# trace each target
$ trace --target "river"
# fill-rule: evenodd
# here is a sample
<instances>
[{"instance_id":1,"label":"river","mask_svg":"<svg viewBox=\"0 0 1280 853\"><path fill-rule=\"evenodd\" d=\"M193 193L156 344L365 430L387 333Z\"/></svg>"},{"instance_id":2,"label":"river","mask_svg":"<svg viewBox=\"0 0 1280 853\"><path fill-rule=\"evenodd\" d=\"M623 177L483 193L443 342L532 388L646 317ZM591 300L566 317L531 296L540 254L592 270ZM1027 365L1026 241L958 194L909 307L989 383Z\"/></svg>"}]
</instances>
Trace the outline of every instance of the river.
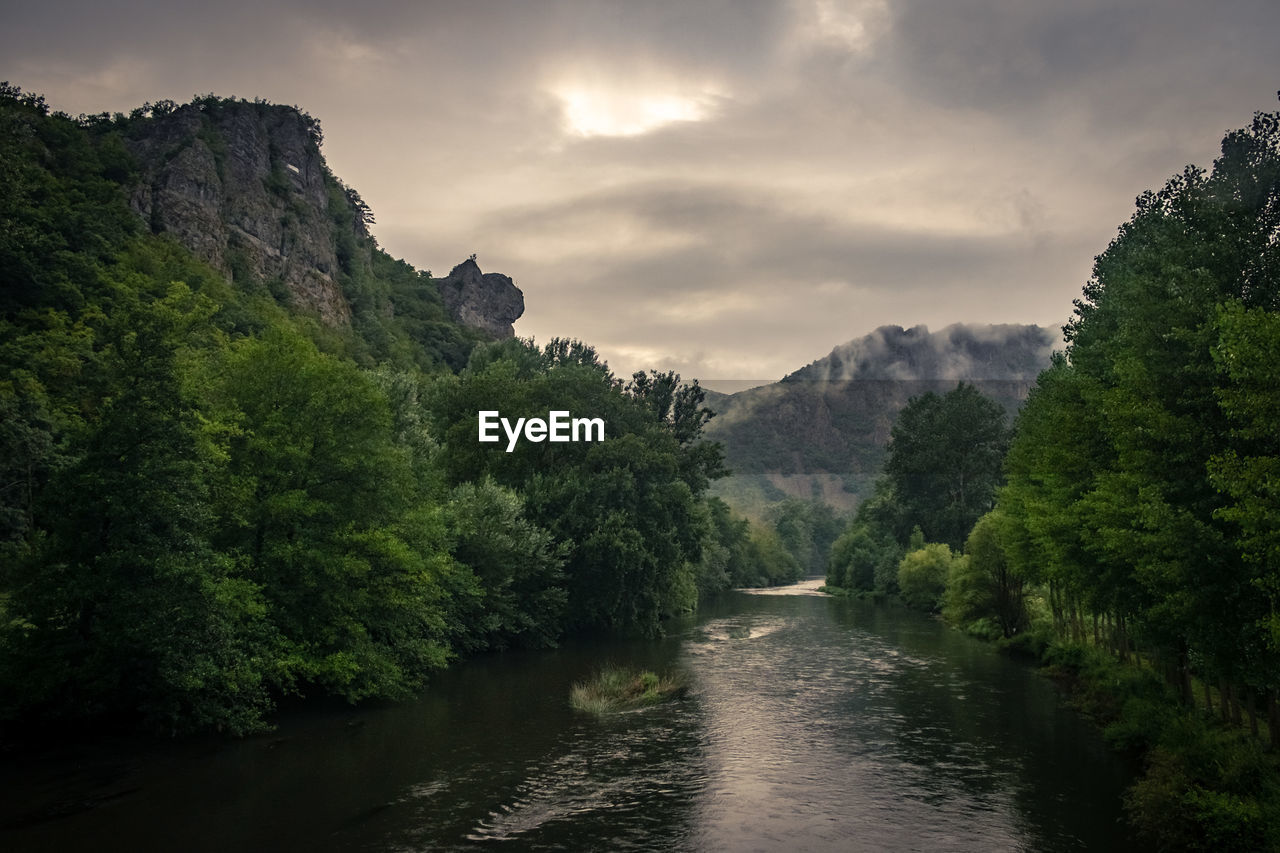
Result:
<instances>
[{"instance_id":1,"label":"river","mask_svg":"<svg viewBox=\"0 0 1280 853\"><path fill-rule=\"evenodd\" d=\"M438 677L418 701L371 708L311 708L284 714L277 732L239 741L99 742L6 761L0 781L0 847L6 850L427 851L497 847L504 850L819 851L1045 851L1133 849L1123 826L1120 799L1131 772L1037 672L914 611L822 596L812 581L763 594L733 593L670 627L661 641L569 641L556 650L491 655L463 663ZM687 673L692 687L686 699L602 719L581 715L567 706L570 687L605 661Z\"/></svg>"}]
</instances>

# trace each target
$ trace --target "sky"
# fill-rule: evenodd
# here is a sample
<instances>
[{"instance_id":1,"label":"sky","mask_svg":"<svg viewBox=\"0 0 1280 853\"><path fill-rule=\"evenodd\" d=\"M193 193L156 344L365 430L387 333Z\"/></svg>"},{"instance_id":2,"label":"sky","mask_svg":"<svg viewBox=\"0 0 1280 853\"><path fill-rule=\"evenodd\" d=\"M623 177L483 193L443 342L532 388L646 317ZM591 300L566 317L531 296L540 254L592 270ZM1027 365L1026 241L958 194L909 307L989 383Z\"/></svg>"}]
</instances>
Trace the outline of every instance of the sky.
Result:
<instances>
[{"instance_id":1,"label":"sky","mask_svg":"<svg viewBox=\"0 0 1280 853\"><path fill-rule=\"evenodd\" d=\"M1186 0L1035 2L1028 0L820 0L653 2L630 0L219 3L144 2L9 3L0 33L0 76L69 113L128 110L145 102L211 93L297 105L322 121L328 165L375 211L374 235L387 251L439 276L474 252L483 270L509 274L525 293L526 311L515 331L543 342L556 335L590 342L620 375L651 367L707 379L775 379L882 325L943 327L955 322L1064 324L1097 256L1132 212L1135 197L1191 164L1210 167L1224 132L1247 125L1255 111L1278 109L1280 3Z\"/></svg>"}]
</instances>

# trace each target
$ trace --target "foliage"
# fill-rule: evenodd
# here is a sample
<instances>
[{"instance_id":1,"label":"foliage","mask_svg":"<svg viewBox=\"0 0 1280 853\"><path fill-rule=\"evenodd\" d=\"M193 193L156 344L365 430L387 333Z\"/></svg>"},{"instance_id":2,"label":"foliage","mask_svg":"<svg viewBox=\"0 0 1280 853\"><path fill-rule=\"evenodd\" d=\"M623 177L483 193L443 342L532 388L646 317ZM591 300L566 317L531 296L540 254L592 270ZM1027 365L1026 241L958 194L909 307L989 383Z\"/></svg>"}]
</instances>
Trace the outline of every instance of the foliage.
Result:
<instances>
[{"instance_id":1,"label":"foliage","mask_svg":"<svg viewBox=\"0 0 1280 853\"><path fill-rule=\"evenodd\" d=\"M566 545L557 545L549 533L525 519L523 503L515 491L484 481L460 484L451 493L448 516L453 543L452 556L476 574L481 594L471 604L478 611L462 621L475 627L476 636L468 638L466 647L502 649L512 645L553 646L561 631L564 610L567 600L562 567Z\"/></svg>"},{"instance_id":2,"label":"foliage","mask_svg":"<svg viewBox=\"0 0 1280 853\"><path fill-rule=\"evenodd\" d=\"M792 583L803 577L801 567L774 530L736 515L725 502L715 497L709 497L705 503L710 522L707 538L703 542L701 559L695 571L699 601L730 588L758 587Z\"/></svg>"},{"instance_id":3,"label":"foliage","mask_svg":"<svg viewBox=\"0 0 1280 853\"><path fill-rule=\"evenodd\" d=\"M1280 767L1275 756L1254 740L1199 715L1187 715L1180 710L1176 694L1152 670L1119 663L1114 657L1095 647L1060 642L1052 646L1043 658L1051 673L1069 687L1077 704L1105 725L1104 733L1110 744L1143 757L1147 771L1126 794L1126 807L1133 824L1156 850L1273 850L1280 846Z\"/></svg>"},{"instance_id":4,"label":"foliage","mask_svg":"<svg viewBox=\"0 0 1280 853\"><path fill-rule=\"evenodd\" d=\"M828 504L815 500L804 501L793 498L788 498L770 509L766 516L784 546L806 574L820 575L827 571L832 544L839 535L843 526L842 522Z\"/></svg>"},{"instance_id":5,"label":"foliage","mask_svg":"<svg viewBox=\"0 0 1280 853\"><path fill-rule=\"evenodd\" d=\"M752 528L749 540L750 563L756 571L743 586L771 586L797 582L804 576L804 568L786 548L785 544L775 531L766 526L756 526Z\"/></svg>"},{"instance_id":6,"label":"foliage","mask_svg":"<svg viewBox=\"0 0 1280 853\"><path fill-rule=\"evenodd\" d=\"M996 510L980 518L971 532L965 546L966 560L953 560L946 583L944 615L951 623L964 627L993 616L1001 636L1007 638L1021 632L1030 622L1024 598L1024 580L1014 570L1005 551L1001 528L1006 519Z\"/></svg>"},{"instance_id":7,"label":"foliage","mask_svg":"<svg viewBox=\"0 0 1280 853\"><path fill-rule=\"evenodd\" d=\"M884 471L905 516L923 528L927 537L959 549L977 518L990 509L1003 474L1001 468L1008 436L1003 409L972 386L961 382L955 389L943 396L930 392L914 399L901 411L893 427Z\"/></svg>"},{"instance_id":8,"label":"foliage","mask_svg":"<svg viewBox=\"0 0 1280 853\"><path fill-rule=\"evenodd\" d=\"M968 562L967 556L954 554L949 547L941 543L929 543L918 549L907 552L900 562L898 568L898 584L901 597L909 606L926 611L934 611L940 608L949 576L955 573L964 571L964 564Z\"/></svg>"},{"instance_id":9,"label":"foliage","mask_svg":"<svg viewBox=\"0 0 1280 853\"><path fill-rule=\"evenodd\" d=\"M832 545L830 563L827 578L827 585L851 590L868 591L879 589L890 591L897 590L897 565L903 555L903 551L891 537L869 522L861 521L851 524ZM892 584L887 583L891 572Z\"/></svg>"},{"instance_id":10,"label":"foliage","mask_svg":"<svg viewBox=\"0 0 1280 853\"><path fill-rule=\"evenodd\" d=\"M908 539L903 508L897 500L887 479L881 478L877 483L873 497L860 505L854 517L847 522L844 530L831 546L826 586L853 591L875 591L885 594L896 594L898 590L898 565L907 550L901 543ZM918 544L923 546L923 533Z\"/></svg>"},{"instance_id":11,"label":"foliage","mask_svg":"<svg viewBox=\"0 0 1280 853\"><path fill-rule=\"evenodd\" d=\"M682 385L674 374L637 374L627 385L616 379L588 345L557 338L540 350L528 341L513 340L478 348L458 378L439 382L427 404L436 432L453 451L444 461L446 477L452 485L486 478L524 494L528 519L567 545L565 573L568 598L565 616L567 627L631 629L655 634L663 617L693 608L697 593L696 573L709 522L700 500L713 476L720 474L719 449L698 440L709 413L702 406L698 385ZM506 419L545 417L549 411L589 412L607 423L605 442L518 442L510 452L477 442L478 411L499 411Z\"/></svg>"},{"instance_id":12,"label":"foliage","mask_svg":"<svg viewBox=\"0 0 1280 853\"><path fill-rule=\"evenodd\" d=\"M366 230L373 217L355 193L326 173L330 221L352 325L332 328L293 314L278 282L261 281L242 263L230 282L169 239L150 233L127 203L140 171L128 151L160 122L182 118L217 157L228 149L219 122L240 110L266 115L282 108L206 96L188 105L153 104L130 114L69 119L7 84L0 91L0 498L0 720L5 724L134 723L168 734L212 728L241 733L265 727L275 703L288 693L336 695L351 701L406 696L458 654L517 646L551 646L567 630L605 627L656 633L663 617L692 608L700 597L756 571L763 557L744 523L702 497L721 469L719 448L699 439L708 417L699 388L671 374L640 374L623 383L582 343L557 340L540 350L520 340L477 347L480 335L448 320L433 279L380 251ZM476 441L476 411L494 408L524 416L565 408L607 421L607 441L592 444L524 444L513 454ZM311 145L320 144L319 125L302 114ZM268 181L286 202L288 181Z\"/></svg>"},{"instance_id":13,"label":"foliage","mask_svg":"<svg viewBox=\"0 0 1280 853\"><path fill-rule=\"evenodd\" d=\"M1267 720L1272 747L1280 746L1280 622L1280 540L1276 536L1280 380L1274 355L1280 348L1280 248L1280 114L1259 114L1248 128L1227 133L1211 172L1190 166L1158 190L1139 196L1136 211L1097 261L1067 331L1069 350L1041 375L1017 421L994 525L970 538L979 552L1004 556L1009 575L1040 586L1054 633L1078 646L1092 637L1111 667L1140 655L1154 663L1154 672L1125 666L1116 672L1143 672L1143 682L1164 681L1182 709L1129 687L1099 691L1112 698L1112 740L1148 752L1149 772L1129 795L1130 815L1160 849L1276 849L1280 844L1275 761L1261 761L1256 739L1241 739L1235 731L1246 711L1255 729L1259 713ZM1218 727L1195 713L1194 676L1204 691L1205 709L1221 717ZM1138 676L1112 677L1116 685L1137 683Z\"/></svg>"}]
</instances>

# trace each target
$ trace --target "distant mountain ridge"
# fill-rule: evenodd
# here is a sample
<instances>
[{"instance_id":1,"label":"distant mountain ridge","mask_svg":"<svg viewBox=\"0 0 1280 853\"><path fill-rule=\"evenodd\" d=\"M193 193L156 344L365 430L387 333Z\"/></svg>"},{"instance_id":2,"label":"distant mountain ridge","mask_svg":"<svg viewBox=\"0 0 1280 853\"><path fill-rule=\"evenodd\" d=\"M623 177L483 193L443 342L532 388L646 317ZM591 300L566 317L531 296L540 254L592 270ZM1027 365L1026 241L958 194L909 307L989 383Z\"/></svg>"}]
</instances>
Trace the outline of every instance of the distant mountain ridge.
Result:
<instances>
[{"instance_id":1,"label":"distant mountain ridge","mask_svg":"<svg viewBox=\"0 0 1280 853\"><path fill-rule=\"evenodd\" d=\"M818 499L847 510L868 496L882 465L894 418L911 398L930 391L945 393L962 381L975 385L1013 414L1063 341L1056 330L1034 325L978 325L957 323L933 333L924 325L906 328L888 325L834 348L829 355L791 373L778 382L729 395L708 394L708 405L719 415L708 424L708 436L723 443L732 476L716 484L716 491L742 512L758 516L769 505L789 496Z\"/></svg>"},{"instance_id":2,"label":"distant mountain ridge","mask_svg":"<svg viewBox=\"0 0 1280 853\"><path fill-rule=\"evenodd\" d=\"M783 382L800 380L839 381L861 379L925 381L1033 380L1048 363L1051 351L1062 343L1061 336L1049 329L1035 325L979 325L956 323L932 334L925 324L907 328L891 325L880 327L865 336L835 347L829 355L784 377Z\"/></svg>"}]
</instances>

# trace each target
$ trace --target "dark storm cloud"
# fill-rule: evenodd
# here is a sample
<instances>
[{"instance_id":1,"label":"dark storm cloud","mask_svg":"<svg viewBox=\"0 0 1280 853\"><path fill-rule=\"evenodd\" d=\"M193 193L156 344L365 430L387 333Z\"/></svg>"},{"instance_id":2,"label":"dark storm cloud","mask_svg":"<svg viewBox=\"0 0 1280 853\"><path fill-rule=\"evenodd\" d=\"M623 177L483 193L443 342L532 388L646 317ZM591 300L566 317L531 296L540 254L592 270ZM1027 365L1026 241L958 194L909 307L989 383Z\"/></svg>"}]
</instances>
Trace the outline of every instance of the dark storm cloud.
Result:
<instances>
[{"instance_id":1,"label":"dark storm cloud","mask_svg":"<svg viewBox=\"0 0 1280 853\"><path fill-rule=\"evenodd\" d=\"M436 2L250 3L30 4L10 10L0 36L0 74L71 112L127 109L143 101L211 91L299 104L324 122L329 163L374 206L379 240L394 254L440 272L475 251L486 269L511 273L526 292L528 313L516 326L521 334L578 336L596 344L622 371L653 363L704 376L776 377L879 325L1065 321L1095 256L1131 211L1133 198L1191 162L1209 165L1223 132L1272 107L1280 75L1273 44L1280 18L1275 2L1024 2L1020 0L778 0L774 2Z\"/></svg>"}]
</instances>

